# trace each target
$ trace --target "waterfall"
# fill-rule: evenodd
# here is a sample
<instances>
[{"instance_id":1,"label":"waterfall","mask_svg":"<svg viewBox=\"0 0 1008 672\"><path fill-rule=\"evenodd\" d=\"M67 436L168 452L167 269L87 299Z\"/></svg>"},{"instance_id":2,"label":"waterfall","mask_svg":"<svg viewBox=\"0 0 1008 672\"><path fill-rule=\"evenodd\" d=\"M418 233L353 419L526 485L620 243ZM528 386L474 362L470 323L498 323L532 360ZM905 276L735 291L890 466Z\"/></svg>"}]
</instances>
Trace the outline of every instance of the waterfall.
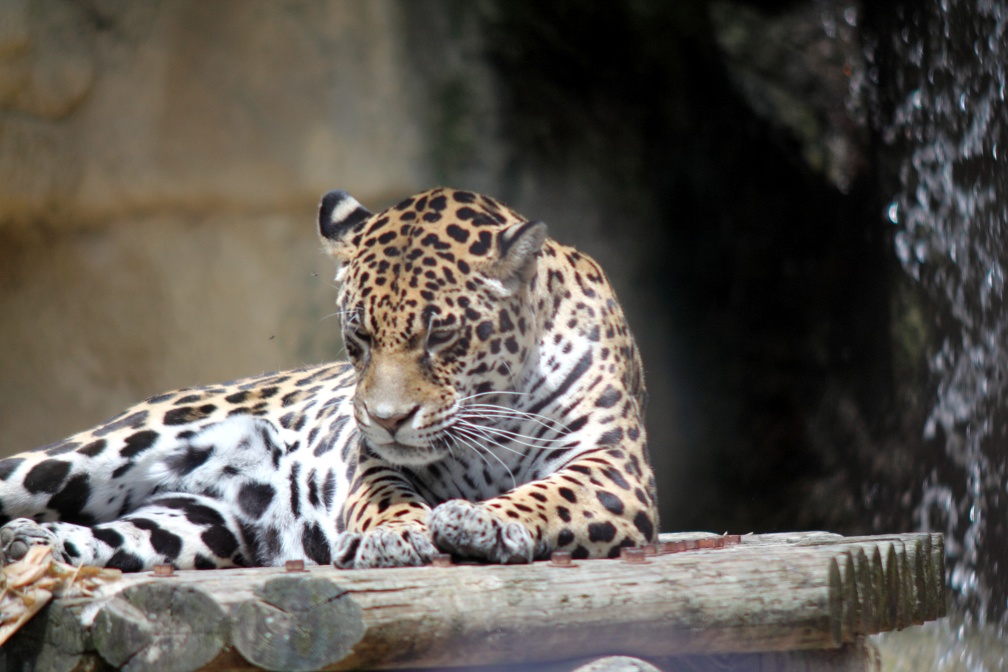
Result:
<instances>
[{"instance_id":1,"label":"waterfall","mask_svg":"<svg viewBox=\"0 0 1008 672\"><path fill-rule=\"evenodd\" d=\"M1008 4L1002 0L933 0L897 4L865 42L869 71L880 98L874 125L894 174L892 198L883 213L893 225L895 250L904 271L923 288L931 304L933 345L929 367L934 389L921 431L925 458L935 464L916 498L916 516L922 528L946 533L950 587L969 616L981 623L1004 616L1008 602L1008 397L1008 313L1005 301L1005 266L1008 260L1008 112L1005 101L1008 78Z\"/></svg>"}]
</instances>

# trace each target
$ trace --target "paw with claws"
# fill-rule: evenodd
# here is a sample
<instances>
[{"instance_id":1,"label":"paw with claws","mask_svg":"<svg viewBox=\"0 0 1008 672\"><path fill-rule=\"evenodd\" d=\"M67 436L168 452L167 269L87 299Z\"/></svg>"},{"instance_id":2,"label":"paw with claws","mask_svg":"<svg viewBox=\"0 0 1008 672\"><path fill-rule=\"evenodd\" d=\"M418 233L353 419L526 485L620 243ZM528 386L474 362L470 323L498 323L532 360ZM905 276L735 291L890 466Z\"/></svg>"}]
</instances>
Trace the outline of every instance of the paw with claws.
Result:
<instances>
[{"instance_id":1,"label":"paw with claws","mask_svg":"<svg viewBox=\"0 0 1008 672\"><path fill-rule=\"evenodd\" d=\"M31 546L40 545L48 545L52 547L54 558L64 560L62 545L55 534L40 524L28 518L17 518L9 522L0 529L0 564L4 565L21 560L27 553Z\"/></svg>"},{"instance_id":2,"label":"paw with claws","mask_svg":"<svg viewBox=\"0 0 1008 672\"><path fill-rule=\"evenodd\" d=\"M381 526L362 533L352 532L343 532L336 541L334 565L343 569L417 566L427 564L438 551L428 537L423 527L417 524L407 524L396 526Z\"/></svg>"},{"instance_id":3,"label":"paw with claws","mask_svg":"<svg viewBox=\"0 0 1008 672\"><path fill-rule=\"evenodd\" d=\"M483 560L501 564L528 563L533 560L535 544L533 537L527 528L517 523L500 521L483 505L463 500L450 500L434 508L429 517L428 524L432 540L437 547L458 556Z\"/></svg>"}]
</instances>

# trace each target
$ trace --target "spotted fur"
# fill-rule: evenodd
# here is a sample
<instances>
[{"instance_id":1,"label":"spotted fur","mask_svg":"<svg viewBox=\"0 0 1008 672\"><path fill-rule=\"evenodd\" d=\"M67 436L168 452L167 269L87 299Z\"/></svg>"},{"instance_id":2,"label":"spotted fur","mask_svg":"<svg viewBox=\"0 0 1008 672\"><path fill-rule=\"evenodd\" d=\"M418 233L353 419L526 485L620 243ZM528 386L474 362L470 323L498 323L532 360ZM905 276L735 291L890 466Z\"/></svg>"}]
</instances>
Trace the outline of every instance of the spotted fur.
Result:
<instances>
[{"instance_id":1,"label":"spotted fur","mask_svg":"<svg viewBox=\"0 0 1008 672\"><path fill-rule=\"evenodd\" d=\"M320 205L319 230L327 252L340 264L338 304L349 363L334 363L155 396L96 428L49 446L0 461L0 540L5 560L21 557L32 543L49 543L67 561L141 570L166 561L180 568L273 565L295 558L350 568L424 564L437 552L498 563L529 562L562 548L577 558L615 556L621 548L654 540L658 527L655 486L646 448L642 365L624 316L603 271L588 257L547 237L545 224L526 220L493 199L468 192L439 189L417 195L374 215L344 192L329 192Z\"/></svg>"}]
</instances>

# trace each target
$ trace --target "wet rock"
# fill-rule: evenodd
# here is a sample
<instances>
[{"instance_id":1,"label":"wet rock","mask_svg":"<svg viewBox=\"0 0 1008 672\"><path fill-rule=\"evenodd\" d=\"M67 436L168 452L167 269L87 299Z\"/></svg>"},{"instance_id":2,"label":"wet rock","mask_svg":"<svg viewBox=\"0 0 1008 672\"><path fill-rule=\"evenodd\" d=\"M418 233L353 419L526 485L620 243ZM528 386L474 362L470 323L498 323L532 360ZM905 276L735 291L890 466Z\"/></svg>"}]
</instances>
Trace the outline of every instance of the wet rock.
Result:
<instances>
[{"instance_id":1,"label":"wet rock","mask_svg":"<svg viewBox=\"0 0 1008 672\"><path fill-rule=\"evenodd\" d=\"M868 134L863 96L865 69L858 32L859 4L848 0L830 0L825 2L795 3L789 8L773 13L765 13L741 3L720 1L710 4L710 15L717 44L722 51L733 83L755 112L798 140L803 158L813 170L823 174L841 191L847 192L866 160Z\"/></svg>"}]
</instances>

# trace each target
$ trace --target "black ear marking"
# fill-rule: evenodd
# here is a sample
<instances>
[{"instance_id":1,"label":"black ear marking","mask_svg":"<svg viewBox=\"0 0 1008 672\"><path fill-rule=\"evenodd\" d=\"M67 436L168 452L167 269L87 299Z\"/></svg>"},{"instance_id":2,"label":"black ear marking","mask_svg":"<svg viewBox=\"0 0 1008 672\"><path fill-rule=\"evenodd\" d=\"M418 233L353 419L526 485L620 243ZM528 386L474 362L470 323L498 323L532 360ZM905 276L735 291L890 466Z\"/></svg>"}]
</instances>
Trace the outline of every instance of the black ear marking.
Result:
<instances>
[{"instance_id":1,"label":"black ear marking","mask_svg":"<svg viewBox=\"0 0 1008 672\"><path fill-rule=\"evenodd\" d=\"M499 278L506 281L515 279L527 282L534 272L536 257L542 247L547 235L547 229L546 224L540 221L527 221L507 227L499 232L497 238L498 256L496 273Z\"/></svg>"},{"instance_id":2,"label":"black ear marking","mask_svg":"<svg viewBox=\"0 0 1008 672\"><path fill-rule=\"evenodd\" d=\"M346 192L341 190L335 190L327 193L322 197L319 209L318 230L322 238L333 243L340 243L347 234L357 228L373 214Z\"/></svg>"},{"instance_id":3,"label":"black ear marking","mask_svg":"<svg viewBox=\"0 0 1008 672\"><path fill-rule=\"evenodd\" d=\"M500 258L506 258L509 254L512 247L518 242L523 240L531 247L535 247L537 252L545 237L546 225L540 221L528 221L519 224L510 226L499 233L498 238L498 254Z\"/></svg>"}]
</instances>

